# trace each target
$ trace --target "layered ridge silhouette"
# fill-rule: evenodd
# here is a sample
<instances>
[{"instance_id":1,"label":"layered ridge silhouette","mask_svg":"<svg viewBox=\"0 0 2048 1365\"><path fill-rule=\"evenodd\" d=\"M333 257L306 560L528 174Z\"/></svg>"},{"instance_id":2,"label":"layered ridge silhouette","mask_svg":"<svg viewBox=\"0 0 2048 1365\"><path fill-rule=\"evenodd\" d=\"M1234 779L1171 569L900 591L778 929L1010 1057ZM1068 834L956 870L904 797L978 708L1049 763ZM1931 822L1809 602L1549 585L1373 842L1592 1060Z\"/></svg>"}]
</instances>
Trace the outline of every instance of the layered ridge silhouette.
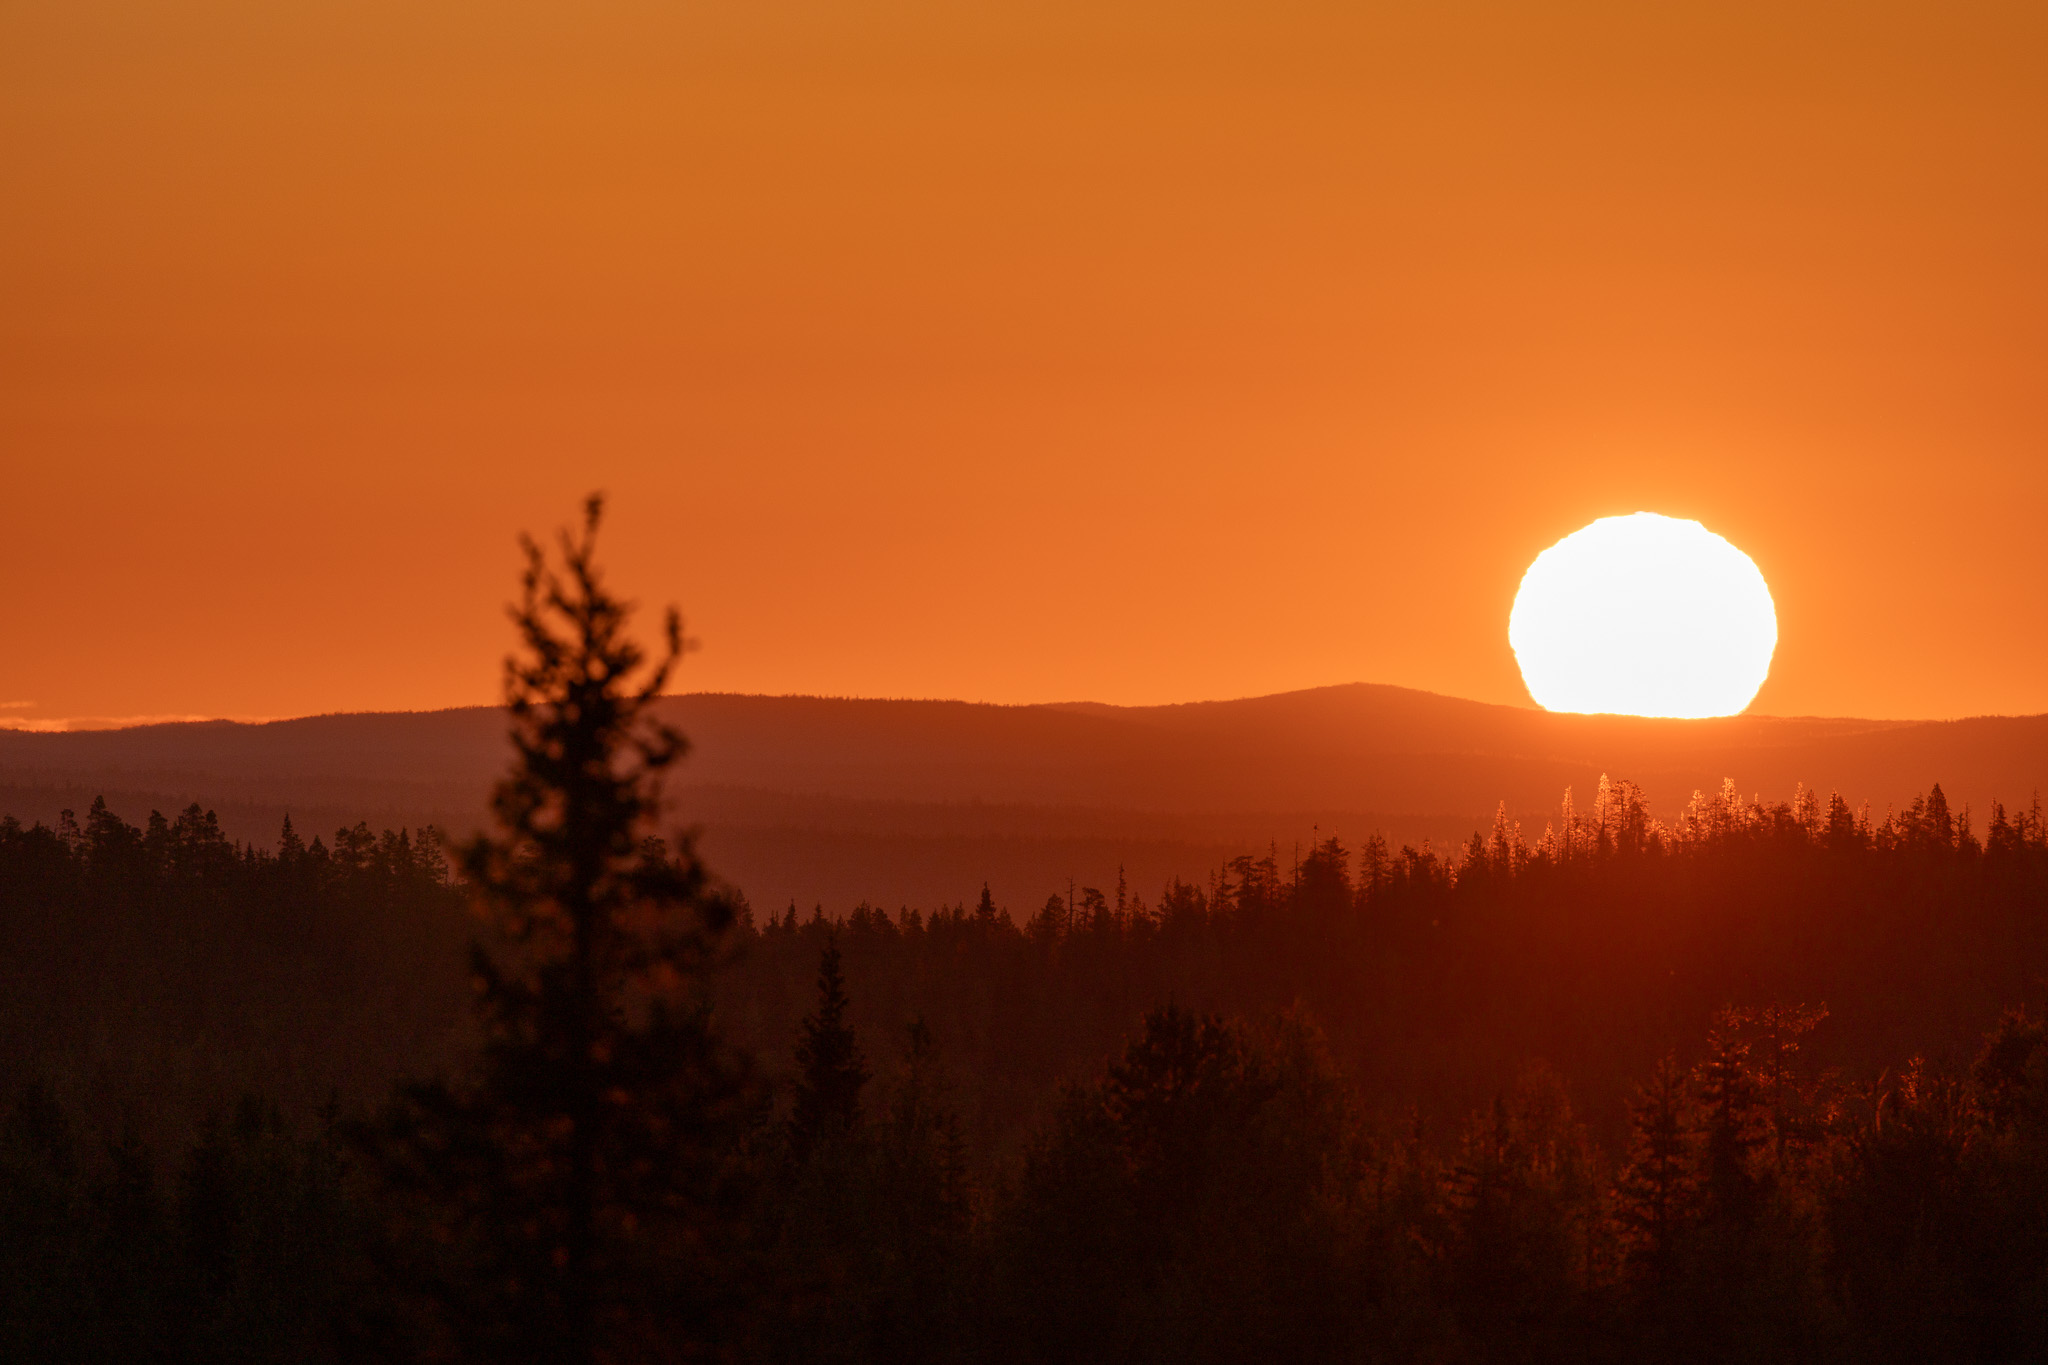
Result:
<instances>
[{"instance_id":1,"label":"layered ridge silhouette","mask_svg":"<svg viewBox=\"0 0 2048 1365\"><path fill-rule=\"evenodd\" d=\"M677 795L679 816L703 826L710 861L761 905L944 904L973 896L986 879L1005 902L1027 907L1069 880L1112 885L1119 869L1147 895L1168 876L1197 877L1236 854L1380 831L1395 843L1450 842L1490 823L1501 803L1535 835L1567 786L1586 796L1603 773L1635 780L1662 814L1732 778L1740 791L1784 800L1801 783L1883 812L1940 782L1955 806L2026 805L2048 769L2048 716L1925 722L1747 716L1705 721L1552 714L1380 685L1352 684L1241 700L1148 707L685 694L661 706L695 745ZM269 844L287 811L309 833L356 821L463 832L481 822L483 792L506 758L503 716L489 707L432 712L330 715L260 724L200 722L74 733L0 732L0 805L25 818L51 819L63 807L82 811L97 793L130 819L195 802L218 811L230 835Z\"/></svg>"}]
</instances>

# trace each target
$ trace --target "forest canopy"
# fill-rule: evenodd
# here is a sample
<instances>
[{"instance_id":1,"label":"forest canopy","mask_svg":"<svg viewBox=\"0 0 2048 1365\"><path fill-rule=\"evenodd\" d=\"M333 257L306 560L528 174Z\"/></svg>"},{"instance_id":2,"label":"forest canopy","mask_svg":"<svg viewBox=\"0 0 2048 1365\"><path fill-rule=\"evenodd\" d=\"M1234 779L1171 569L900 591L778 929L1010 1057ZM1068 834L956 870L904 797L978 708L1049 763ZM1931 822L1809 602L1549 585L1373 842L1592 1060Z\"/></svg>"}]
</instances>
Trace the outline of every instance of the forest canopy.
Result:
<instances>
[{"instance_id":1,"label":"forest canopy","mask_svg":"<svg viewBox=\"0 0 2048 1365\"><path fill-rule=\"evenodd\" d=\"M1200 1359L1217 1341L1326 1358L1581 1358L1774 1358L1796 1340L1823 1359L2020 1359L2040 1339L2024 1285L2048 1269L2048 1089L2040 1004L2048 846L2039 809L1951 812L1939 790L1882 817L1807 792L1775 805L1723 790L1660 822L1627 782L1611 782L1530 838L1504 818L1454 851L1323 840L1297 857L1249 856L1145 899L1127 887L1062 889L1022 914L982 896L927 910L758 913L737 897L712 1017L762 1075L749 1270L800 1311L750 1340L759 1357L801 1359L822 1339L847 1343L847 1358ZM433 833L352 828L263 850L229 843L199 808L132 826L101 805L54 828L0 821L10 1108L3 1163L15 1260L72 1287L10 1318L26 1332L115 1291L95 1276L120 1274L190 1306L201 1245L234 1295L278 1291L261 1248L291 1221L275 1200L319 1211L292 1250L318 1303L287 1295L291 1332L215 1298L179 1332L330 1352L369 1330L347 1286L375 1247L358 1157L336 1126L402 1076L452 1064L467 1047L464 889ZM1730 1294L1756 1300L1738 1340L1714 1306ZM88 1359L143 1330L117 1315ZM112 1256L107 1238L154 1249L147 1265Z\"/></svg>"}]
</instances>

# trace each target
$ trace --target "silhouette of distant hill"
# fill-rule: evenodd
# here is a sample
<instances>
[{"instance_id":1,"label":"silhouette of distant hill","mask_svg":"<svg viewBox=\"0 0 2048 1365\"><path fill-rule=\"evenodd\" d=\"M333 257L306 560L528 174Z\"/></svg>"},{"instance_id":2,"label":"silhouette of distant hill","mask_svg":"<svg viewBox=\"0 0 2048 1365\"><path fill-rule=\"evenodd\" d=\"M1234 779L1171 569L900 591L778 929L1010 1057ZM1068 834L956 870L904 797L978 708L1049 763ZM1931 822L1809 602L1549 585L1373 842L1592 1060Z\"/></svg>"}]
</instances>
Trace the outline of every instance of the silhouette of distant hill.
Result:
<instances>
[{"instance_id":1,"label":"silhouette of distant hill","mask_svg":"<svg viewBox=\"0 0 2048 1365\"><path fill-rule=\"evenodd\" d=\"M1748 716L1702 721L1563 715L1357 683L1243 700L1150 707L1074 704L1003 706L957 702L695 694L671 698L662 709L696 745L677 796L683 817L703 824L712 863L762 905L930 904L973 897L984 878L1013 909L1028 910L1069 879L1113 885L1119 863L1148 898L1168 874L1195 877L1236 853L1307 840L1314 828L1355 840L1378 828L1394 842L1461 839L1504 802L1535 834L1567 785L1584 797L1603 772L1637 781L1662 813L1676 813L1693 793L1732 777L1740 790L1783 800L1802 782L1882 810L1941 782L1954 805L2025 804L2048 775L2048 716L1914 722ZM270 843L286 810L305 831L327 831L343 821L469 829L482 819L482 796L505 759L502 718L490 707L432 712L332 715L258 724L203 722L64 734L0 732L0 809L44 821L101 793L130 820L195 801L219 811L231 834Z\"/></svg>"}]
</instances>

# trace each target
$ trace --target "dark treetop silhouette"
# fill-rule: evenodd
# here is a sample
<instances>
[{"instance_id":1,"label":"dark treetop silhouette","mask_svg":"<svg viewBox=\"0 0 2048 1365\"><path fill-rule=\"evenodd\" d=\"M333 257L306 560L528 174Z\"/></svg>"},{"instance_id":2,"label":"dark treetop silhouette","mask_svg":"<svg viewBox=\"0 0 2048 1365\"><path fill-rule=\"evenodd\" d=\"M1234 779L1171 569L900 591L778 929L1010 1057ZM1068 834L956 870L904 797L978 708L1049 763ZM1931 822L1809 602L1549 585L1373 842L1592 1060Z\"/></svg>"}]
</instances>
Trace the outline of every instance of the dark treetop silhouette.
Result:
<instances>
[{"instance_id":1,"label":"dark treetop silhouette","mask_svg":"<svg viewBox=\"0 0 2048 1365\"><path fill-rule=\"evenodd\" d=\"M717 958L734 909L711 888L686 836L667 843L657 834L663 774L685 754L684 738L645 714L684 648L679 617L668 613L665 654L652 664L624 633L629 608L607 592L592 557L601 506L591 499L581 537L561 536L559 572L530 541L523 598L514 612L524 651L506 662L506 697L518 759L492 799L499 831L464 848L461 862L492 935L471 954L483 1051L474 1078L407 1086L372 1137L384 1174L438 1239L455 1248L435 1283L454 1347L472 1359L566 1362L689 1357L716 1323L734 1249L728 1229L746 1092L744 1067L716 1039L698 985Z\"/></svg>"}]
</instances>

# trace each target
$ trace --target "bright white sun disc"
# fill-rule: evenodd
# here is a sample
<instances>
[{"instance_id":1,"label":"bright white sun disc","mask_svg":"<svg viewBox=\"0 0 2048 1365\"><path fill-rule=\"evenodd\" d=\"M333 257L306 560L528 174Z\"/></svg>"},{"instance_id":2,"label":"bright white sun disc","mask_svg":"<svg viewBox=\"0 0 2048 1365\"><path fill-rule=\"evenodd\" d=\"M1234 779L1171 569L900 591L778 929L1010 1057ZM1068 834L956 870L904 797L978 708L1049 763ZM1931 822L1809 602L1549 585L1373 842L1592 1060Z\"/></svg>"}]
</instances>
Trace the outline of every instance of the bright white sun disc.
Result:
<instances>
[{"instance_id":1,"label":"bright white sun disc","mask_svg":"<svg viewBox=\"0 0 2048 1365\"><path fill-rule=\"evenodd\" d=\"M1706 718L1734 714L1746 708L1766 678L1778 638L1774 604L1762 574L1747 554L1697 522L1645 513L1600 519L1543 551L1525 573L1510 616L1509 639L1532 697L1547 710Z\"/></svg>"}]
</instances>

